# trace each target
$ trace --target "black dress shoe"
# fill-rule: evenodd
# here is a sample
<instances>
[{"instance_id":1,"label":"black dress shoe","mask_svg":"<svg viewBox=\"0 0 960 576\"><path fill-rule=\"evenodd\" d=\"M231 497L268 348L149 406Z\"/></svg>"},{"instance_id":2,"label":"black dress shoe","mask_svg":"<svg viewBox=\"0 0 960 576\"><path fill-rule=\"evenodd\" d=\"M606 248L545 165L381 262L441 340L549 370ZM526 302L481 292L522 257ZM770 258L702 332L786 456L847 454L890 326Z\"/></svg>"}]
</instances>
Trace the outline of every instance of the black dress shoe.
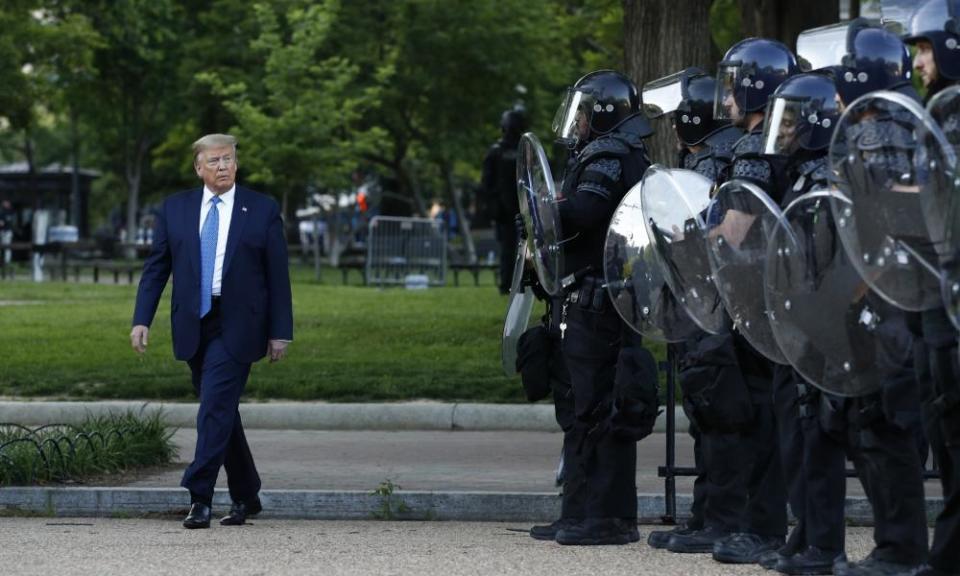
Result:
<instances>
[{"instance_id":1,"label":"black dress shoe","mask_svg":"<svg viewBox=\"0 0 960 576\"><path fill-rule=\"evenodd\" d=\"M247 518L254 516L262 511L262 504L258 498L248 503L242 502L233 502L229 514L220 520L220 524L224 526L237 526L245 524Z\"/></svg>"},{"instance_id":2,"label":"black dress shoe","mask_svg":"<svg viewBox=\"0 0 960 576\"><path fill-rule=\"evenodd\" d=\"M567 518L561 518L548 525L536 525L531 528L529 533L531 537L538 540L553 541L556 539L556 534L562 529L574 526L578 521L577 519Z\"/></svg>"},{"instance_id":3,"label":"black dress shoe","mask_svg":"<svg viewBox=\"0 0 960 576\"><path fill-rule=\"evenodd\" d=\"M728 536L728 532L712 527L707 527L701 530L697 530L686 534L675 534L670 537L665 548L671 552L678 553L711 553L716 542Z\"/></svg>"},{"instance_id":4,"label":"black dress shoe","mask_svg":"<svg viewBox=\"0 0 960 576\"><path fill-rule=\"evenodd\" d=\"M607 518L588 518L580 521L571 526L558 530L555 541L563 545L623 545L639 541L639 534L635 519Z\"/></svg>"},{"instance_id":5,"label":"black dress shoe","mask_svg":"<svg viewBox=\"0 0 960 576\"><path fill-rule=\"evenodd\" d=\"M188 529L200 529L209 528L211 519L211 510L210 506L195 501L191 506L189 513L183 522L183 526Z\"/></svg>"},{"instance_id":6,"label":"black dress shoe","mask_svg":"<svg viewBox=\"0 0 960 576\"><path fill-rule=\"evenodd\" d=\"M675 535L685 535L690 534L700 529L685 524L677 526L670 530L651 531L648 536L647 542L650 547L657 549L666 549L669 543L670 538Z\"/></svg>"},{"instance_id":7,"label":"black dress shoe","mask_svg":"<svg viewBox=\"0 0 960 576\"><path fill-rule=\"evenodd\" d=\"M836 551L824 550L814 546L810 546L793 556L782 556L775 567L778 572L790 575L829 575L833 573L833 566L840 553Z\"/></svg>"},{"instance_id":8,"label":"black dress shoe","mask_svg":"<svg viewBox=\"0 0 960 576\"><path fill-rule=\"evenodd\" d=\"M713 550L713 557L717 562L735 564L749 564L758 563L768 551L777 550L784 544L784 538L775 536L762 536L750 533L737 533L715 543Z\"/></svg>"},{"instance_id":9,"label":"black dress shoe","mask_svg":"<svg viewBox=\"0 0 960 576\"><path fill-rule=\"evenodd\" d=\"M879 559L871 553L868 557L858 562L845 562L835 564L833 572L836 576L907 576L919 568L917 565L903 564L891 562Z\"/></svg>"}]
</instances>

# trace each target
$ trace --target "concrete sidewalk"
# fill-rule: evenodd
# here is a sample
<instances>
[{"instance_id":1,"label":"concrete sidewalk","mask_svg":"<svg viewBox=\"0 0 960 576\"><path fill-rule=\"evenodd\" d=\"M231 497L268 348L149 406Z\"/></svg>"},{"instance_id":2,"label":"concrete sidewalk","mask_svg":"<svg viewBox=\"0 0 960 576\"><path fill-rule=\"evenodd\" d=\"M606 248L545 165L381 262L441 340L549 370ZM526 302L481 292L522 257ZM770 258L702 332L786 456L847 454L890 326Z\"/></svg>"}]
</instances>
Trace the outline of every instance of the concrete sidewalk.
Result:
<instances>
[{"instance_id":1,"label":"concrete sidewalk","mask_svg":"<svg viewBox=\"0 0 960 576\"><path fill-rule=\"evenodd\" d=\"M244 526L231 528L215 525L208 530L189 531L181 528L177 519L125 519L79 518L67 520L36 518L17 518L0 521L0 565L4 576L168 576L172 574L202 574L206 576L356 576L379 575L454 576L543 576L601 574L605 576L755 576L774 574L755 565L740 566L719 564L706 554L675 554L651 548L643 542L625 546L565 547L552 542L535 541L524 532L530 525L514 523L312 521L257 519ZM872 545L869 528L852 528L847 532L846 551L851 560L865 557ZM641 536L644 540L653 526L640 526Z\"/></svg>"},{"instance_id":2,"label":"concrete sidewalk","mask_svg":"<svg viewBox=\"0 0 960 576\"><path fill-rule=\"evenodd\" d=\"M554 477L561 445L561 435L547 432L485 431L355 431L253 430L247 436L263 482L263 496L268 516L293 518L364 519L384 514L384 505L392 507L386 516L415 519L512 521L552 520L560 511ZM178 487L183 470L192 457L196 436L192 429L182 429L174 435L180 461L170 468L128 478L108 478L106 486L0 489L0 507L67 516L160 513L181 513L188 505L187 493ZM639 514L647 521L657 521L664 513L664 481L656 473L665 460L665 434L654 434L638 444L637 477ZM848 481L848 517L858 523L871 522L871 514L858 481ZM692 442L686 434L677 435L677 466L693 466ZM677 478L678 512L683 517L689 508L692 478ZM941 506L939 482L927 482L928 515L935 515ZM229 507L224 473L220 474L217 508ZM392 486L378 496L373 492L385 485Z\"/></svg>"},{"instance_id":3,"label":"concrete sidewalk","mask_svg":"<svg viewBox=\"0 0 960 576\"><path fill-rule=\"evenodd\" d=\"M552 404L503 404L451 403L428 401L381 403L270 402L262 403L241 403L240 410L246 429L304 430L511 430L559 432ZM99 401L85 402L41 401L26 402L7 400L0 402L0 421L36 426L51 423L79 424L87 417L129 412L152 414L160 410L171 427L194 427L198 403L173 403L134 401ZM686 430L688 423L682 410L676 409L677 430ZM656 424L656 431L664 432L666 418L662 413Z\"/></svg>"}]
</instances>

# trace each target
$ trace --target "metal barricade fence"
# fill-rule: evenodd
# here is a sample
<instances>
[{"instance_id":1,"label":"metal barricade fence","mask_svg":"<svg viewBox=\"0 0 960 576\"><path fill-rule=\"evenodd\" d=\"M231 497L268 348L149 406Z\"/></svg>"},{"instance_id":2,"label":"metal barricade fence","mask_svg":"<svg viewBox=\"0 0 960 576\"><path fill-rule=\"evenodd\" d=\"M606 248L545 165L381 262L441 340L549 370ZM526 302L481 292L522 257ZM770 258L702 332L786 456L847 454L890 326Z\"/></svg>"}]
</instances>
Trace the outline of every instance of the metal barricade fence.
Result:
<instances>
[{"instance_id":1,"label":"metal barricade fence","mask_svg":"<svg viewBox=\"0 0 960 576\"><path fill-rule=\"evenodd\" d=\"M430 286L441 286L445 284L446 262L446 239L442 222L433 219L378 216L370 220L367 238L366 283L374 285L404 284L407 275L425 275Z\"/></svg>"}]
</instances>

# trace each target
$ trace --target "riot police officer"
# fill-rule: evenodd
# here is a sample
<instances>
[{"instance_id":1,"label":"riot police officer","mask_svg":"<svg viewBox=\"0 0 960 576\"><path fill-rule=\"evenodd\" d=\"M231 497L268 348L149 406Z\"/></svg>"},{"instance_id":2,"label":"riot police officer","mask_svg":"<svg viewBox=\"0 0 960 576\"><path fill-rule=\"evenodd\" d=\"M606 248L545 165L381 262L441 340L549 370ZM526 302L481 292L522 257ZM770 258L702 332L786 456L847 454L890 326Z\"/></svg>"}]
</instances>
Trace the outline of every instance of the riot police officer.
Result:
<instances>
[{"instance_id":1,"label":"riot police officer","mask_svg":"<svg viewBox=\"0 0 960 576\"><path fill-rule=\"evenodd\" d=\"M831 574L834 561L844 550L845 455L843 442L825 433L818 418L819 393L799 374L787 367L778 367L773 391L782 467L787 483L788 498L797 523L785 545L774 555L765 555L761 564L787 574ZM831 78L825 74L808 73L789 77L770 98L767 123L764 131L762 152L767 156L784 160L788 186L781 194L781 207L786 208L793 200L814 189L828 188L827 151L833 129L840 114L836 88Z\"/></svg>"},{"instance_id":2,"label":"riot police officer","mask_svg":"<svg viewBox=\"0 0 960 576\"><path fill-rule=\"evenodd\" d=\"M937 516L935 533L927 564L913 573L918 576L960 574L960 368L957 355L958 333L942 308L936 308L911 319L917 334L921 336L916 355L917 373L924 396L924 423L940 474L944 500L944 510ZM927 92L927 101L946 87L960 82L960 30L956 27L960 19L960 6L956 0L930 0L916 7L909 21L904 41L917 47L913 63ZM956 255L952 255L943 265L954 266Z\"/></svg>"},{"instance_id":3,"label":"riot police officer","mask_svg":"<svg viewBox=\"0 0 960 576\"><path fill-rule=\"evenodd\" d=\"M567 460L563 493L583 503L581 516L556 527L556 541L564 545L625 544L640 539L636 527L635 440L619 419L617 386L623 379L616 374L623 344L623 326L602 284L604 239L613 213L625 193L638 181L649 164L643 138L652 134L649 124L639 112L639 93L628 77L614 71L602 70L585 75L570 88L553 124L557 136L573 153L564 173L559 210L564 243L564 296L559 303L561 346L570 381L575 417L573 425L565 435L565 445L577 450L574 466Z\"/></svg>"},{"instance_id":4,"label":"riot police officer","mask_svg":"<svg viewBox=\"0 0 960 576\"><path fill-rule=\"evenodd\" d=\"M703 411L724 402L731 394L730 387L743 386L739 377L730 371L717 371L697 361L705 355L695 356L700 341L710 338L704 331L686 344L669 344L671 354L679 358L682 368L679 378L684 395L684 409L690 422L689 432L694 440L694 456L698 474L694 482L691 517L686 523L671 530L651 532L647 540L651 546L677 552L712 552L714 542L736 529L740 511L730 505L745 498L745 487L739 482L722 482L724 478L736 478L738 470L722 470L737 465L720 454L716 458L708 454L710 447L724 442L728 430ZM669 113L678 139L679 166L694 171L713 181L730 166L733 146L744 132L727 121L713 119L716 90L715 78L694 67L645 84L642 98L647 116L654 117ZM691 387L705 391L705 395L686 393ZM694 355L686 354L689 345Z\"/></svg>"},{"instance_id":5,"label":"riot police officer","mask_svg":"<svg viewBox=\"0 0 960 576\"><path fill-rule=\"evenodd\" d=\"M482 180L482 189L488 206L490 219L495 222L497 239L500 246L499 279L499 290L503 295L509 292L512 271L516 257L516 249L517 241L515 219L519 212L516 177L517 149L520 138L527 128L526 114L523 108L516 107L503 112L500 123L502 138L490 147L483 163Z\"/></svg>"},{"instance_id":6,"label":"riot police officer","mask_svg":"<svg viewBox=\"0 0 960 576\"><path fill-rule=\"evenodd\" d=\"M856 563L848 563L842 558L834 567L834 573L840 575L879 574L897 574L916 566L925 559L927 534L922 479L922 460L927 448L920 427L919 400L910 351L914 341L906 327L904 314L885 302L872 292L867 292L860 304L882 318L874 330L876 338L883 340L883 358L879 359L881 387L879 392L845 400L825 393L818 405L821 420L827 429L840 430L848 427L848 452L873 508L875 548L866 559ZM842 105L848 105L864 94L881 89L899 92L913 99L918 98L910 83L909 53L894 34L858 19L849 23L802 33L798 44L810 44L811 58L817 59L817 37L833 55L824 62L833 75ZM830 485L840 473L837 462L830 468L830 451L838 446L821 437L812 437L821 448L810 454L809 472L824 466L819 474L824 485ZM881 132L899 130L894 119L877 116L864 125ZM816 509L830 511L836 521L842 520L842 501L835 490L832 504L823 501ZM851 134L847 145L856 146L871 139L864 134ZM829 37L838 31L846 37L839 51ZM871 142L871 158L886 158L888 154L879 154ZM807 48L802 47L798 50L803 55Z\"/></svg>"},{"instance_id":7,"label":"riot police officer","mask_svg":"<svg viewBox=\"0 0 960 576\"><path fill-rule=\"evenodd\" d=\"M728 337L727 346L732 347L753 406L753 414L728 444L725 454L742 470L735 479L746 486L746 498L736 532L716 542L713 551L714 560L729 563L754 563L783 545L787 529L786 496L778 446L776 440L776 419L773 407L773 364L752 348L739 333L735 332ZM762 155L762 137L765 109L769 97L787 78L798 72L796 58L782 43L762 38L749 38L739 42L729 49L718 66L715 118L730 120L748 132L734 145L732 167L720 180L741 179L757 185L777 203L781 200L786 174L783 159Z\"/></svg>"}]
</instances>

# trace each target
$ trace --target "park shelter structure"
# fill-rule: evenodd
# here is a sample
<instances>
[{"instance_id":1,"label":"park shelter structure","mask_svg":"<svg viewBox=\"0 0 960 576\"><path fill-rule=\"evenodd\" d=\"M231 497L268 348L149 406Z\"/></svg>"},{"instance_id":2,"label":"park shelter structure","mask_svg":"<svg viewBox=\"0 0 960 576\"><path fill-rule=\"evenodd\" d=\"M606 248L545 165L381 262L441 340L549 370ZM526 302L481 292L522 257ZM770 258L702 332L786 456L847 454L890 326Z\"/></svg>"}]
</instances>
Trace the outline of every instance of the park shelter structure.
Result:
<instances>
[{"instance_id":1,"label":"park shelter structure","mask_svg":"<svg viewBox=\"0 0 960 576\"><path fill-rule=\"evenodd\" d=\"M66 214L65 221L61 222L54 220L54 224L69 224L77 226L81 238L89 237L89 200L91 184L101 174L94 170L80 168L77 172L77 196L72 196L73 167L55 163L39 169L31 174L26 161L0 166L0 200L8 199L12 203L17 214L17 226L22 230L29 230L33 211L37 209L48 209L54 214Z\"/></svg>"}]
</instances>

